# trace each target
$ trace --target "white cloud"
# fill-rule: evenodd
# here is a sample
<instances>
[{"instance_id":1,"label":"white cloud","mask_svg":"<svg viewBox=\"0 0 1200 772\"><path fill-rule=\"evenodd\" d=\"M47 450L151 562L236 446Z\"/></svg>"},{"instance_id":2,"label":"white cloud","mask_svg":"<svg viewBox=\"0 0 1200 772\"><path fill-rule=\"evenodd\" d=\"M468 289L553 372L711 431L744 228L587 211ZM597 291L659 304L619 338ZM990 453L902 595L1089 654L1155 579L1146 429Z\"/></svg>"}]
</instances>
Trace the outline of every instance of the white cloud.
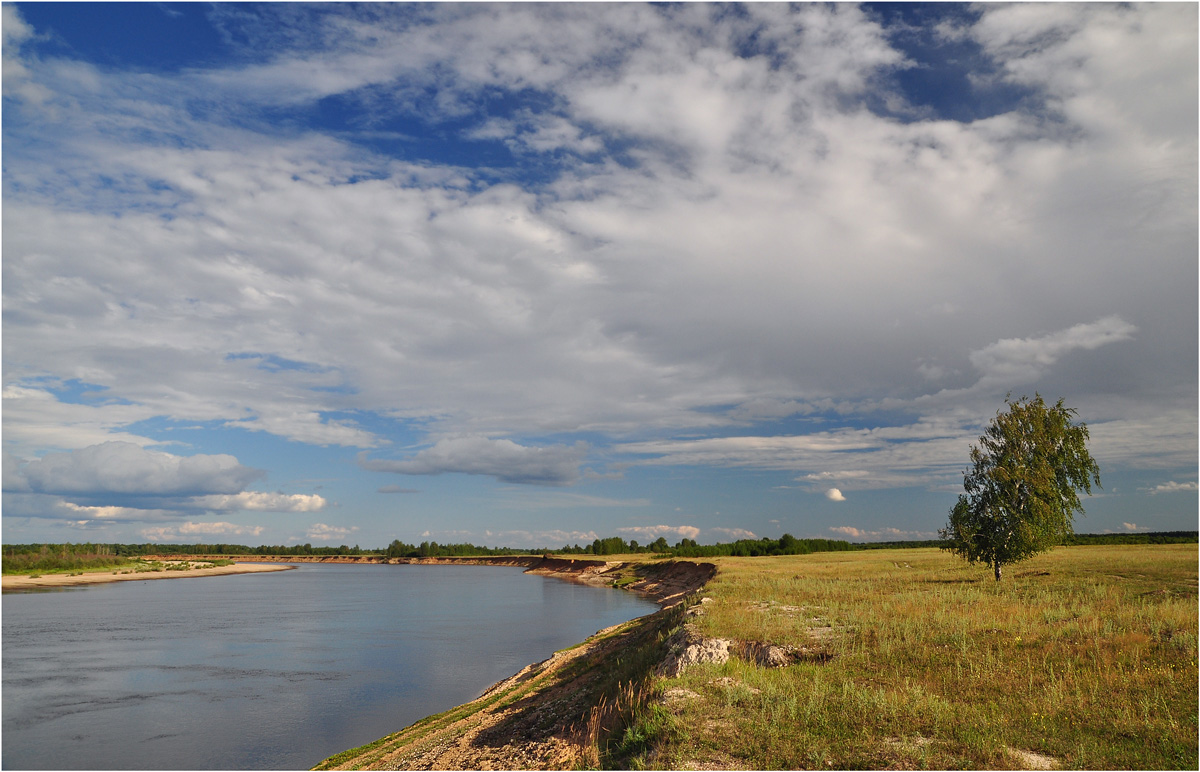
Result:
<instances>
[{"instance_id":1,"label":"white cloud","mask_svg":"<svg viewBox=\"0 0 1200 772\"><path fill-rule=\"evenodd\" d=\"M1037 338L1004 339L970 354L971 364L982 373L982 382L1006 386L1016 386L1031 383L1066 354L1074 350L1091 350L1114 342L1131 340L1138 329L1115 315L1087 324L1078 324L1064 330Z\"/></svg>"},{"instance_id":2,"label":"white cloud","mask_svg":"<svg viewBox=\"0 0 1200 772\"><path fill-rule=\"evenodd\" d=\"M261 526L242 526L227 522L194 522L188 521L175 526L158 526L141 529L139 532L142 537L155 542L177 542L189 539L234 536L261 536L265 529Z\"/></svg>"},{"instance_id":3,"label":"white cloud","mask_svg":"<svg viewBox=\"0 0 1200 772\"><path fill-rule=\"evenodd\" d=\"M681 526L655 525L653 526L636 526L620 527L615 530L623 537L637 537L646 541L653 541L660 537L669 537L677 539L696 539L700 533L700 528L685 525Z\"/></svg>"},{"instance_id":4,"label":"white cloud","mask_svg":"<svg viewBox=\"0 0 1200 772\"><path fill-rule=\"evenodd\" d=\"M55 504L74 518L83 518L80 522L89 521L136 521L156 518L167 514L161 510L149 510L129 507L115 506L81 506L68 501L60 501Z\"/></svg>"},{"instance_id":5,"label":"white cloud","mask_svg":"<svg viewBox=\"0 0 1200 772\"><path fill-rule=\"evenodd\" d=\"M1148 492L1152 495L1163 493L1188 492L1195 492L1200 488L1196 482L1186 482L1180 483L1173 481L1157 485Z\"/></svg>"},{"instance_id":6,"label":"white cloud","mask_svg":"<svg viewBox=\"0 0 1200 772\"><path fill-rule=\"evenodd\" d=\"M367 459L364 454L359 457L359 465L368 470L413 475L436 475L444 473L458 473L493 476L505 482L539 485L569 485L579 478L579 467L587 452L586 443L579 442L572 446L527 447L506 439L493 440L483 436L444 438L439 440L432 447L421 451L411 458L404 460L389 460Z\"/></svg>"},{"instance_id":7,"label":"white cloud","mask_svg":"<svg viewBox=\"0 0 1200 772\"><path fill-rule=\"evenodd\" d=\"M344 527L331 525L320 523L315 523L307 530L306 535L308 539L325 542L343 540L351 534L359 530L358 526Z\"/></svg>"},{"instance_id":8,"label":"white cloud","mask_svg":"<svg viewBox=\"0 0 1200 772\"><path fill-rule=\"evenodd\" d=\"M1122 524L1123 528L1127 531L1134 532L1141 530L1149 530L1149 528L1145 526L1139 526L1134 523L1123 522Z\"/></svg>"},{"instance_id":9,"label":"white cloud","mask_svg":"<svg viewBox=\"0 0 1200 772\"><path fill-rule=\"evenodd\" d=\"M717 527L708 529L710 533L718 535L718 537L731 540L754 539L758 538L753 532L745 529L737 528L723 528Z\"/></svg>"},{"instance_id":10,"label":"white cloud","mask_svg":"<svg viewBox=\"0 0 1200 772\"><path fill-rule=\"evenodd\" d=\"M840 489L836 488L830 488L825 491L825 495L829 500L837 502L845 501L846 500Z\"/></svg>"},{"instance_id":11,"label":"white cloud","mask_svg":"<svg viewBox=\"0 0 1200 772\"><path fill-rule=\"evenodd\" d=\"M122 431L123 426L153 417L155 410L142 406L119 404L78 404L61 402L47 389L23 387L17 384L7 384L3 390L4 443L9 452L21 457L33 456L35 451L49 449L78 449L112 440L128 442L143 446L157 444L154 440Z\"/></svg>"},{"instance_id":12,"label":"white cloud","mask_svg":"<svg viewBox=\"0 0 1200 772\"><path fill-rule=\"evenodd\" d=\"M237 493L264 473L239 464L235 457L226 454L181 456L146 450L133 443L111 441L72 451L53 453L25 463L14 472L29 491L54 494L120 494L182 496L210 493Z\"/></svg>"},{"instance_id":13,"label":"white cloud","mask_svg":"<svg viewBox=\"0 0 1200 772\"><path fill-rule=\"evenodd\" d=\"M569 546L574 544L587 545L601 537L593 530L583 531L579 530L545 529L536 531L522 530L504 530L496 532L486 531L484 535L488 545L500 545L531 548L555 548L560 545Z\"/></svg>"},{"instance_id":14,"label":"white cloud","mask_svg":"<svg viewBox=\"0 0 1200 772\"><path fill-rule=\"evenodd\" d=\"M317 494L290 494L244 491L236 494L207 495L191 499L189 504L209 510L229 511L236 510L290 512L310 512L319 511L326 506L326 500Z\"/></svg>"},{"instance_id":15,"label":"white cloud","mask_svg":"<svg viewBox=\"0 0 1200 772\"><path fill-rule=\"evenodd\" d=\"M50 91L36 82L20 55L20 46L34 36L34 31L21 17L16 7L11 5L0 6L2 16L3 56L3 93L10 98L18 98L37 105L44 103L51 95Z\"/></svg>"},{"instance_id":16,"label":"white cloud","mask_svg":"<svg viewBox=\"0 0 1200 772\"><path fill-rule=\"evenodd\" d=\"M830 531L841 536L861 541L922 541L937 538L938 534L936 531L905 530L892 527L871 530L848 526L830 526Z\"/></svg>"},{"instance_id":17,"label":"white cloud","mask_svg":"<svg viewBox=\"0 0 1200 772\"><path fill-rule=\"evenodd\" d=\"M313 512L323 509L327 502L321 495L258 492L243 490L249 483L263 476L261 471L241 465L235 457L226 454L182 456L147 450L133 443L112 441L71 451L51 453L39 459L24 462L6 453L4 459L5 516L119 522L155 522L209 512L248 511Z\"/></svg>"},{"instance_id":18,"label":"white cloud","mask_svg":"<svg viewBox=\"0 0 1200 772\"><path fill-rule=\"evenodd\" d=\"M649 464L741 466L781 470L810 471L799 479L809 483L812 490L824 492L831 481L837 481L841 490L943 484L957 476L967 458L970 443L978 438L977 430L951 420L926 420L914 424L866 429L844 428L801 435L773 436L737 436L691 440L651 441L618 445L617 451L648 457L640 463Z\"/></svg>"}]
</instances>

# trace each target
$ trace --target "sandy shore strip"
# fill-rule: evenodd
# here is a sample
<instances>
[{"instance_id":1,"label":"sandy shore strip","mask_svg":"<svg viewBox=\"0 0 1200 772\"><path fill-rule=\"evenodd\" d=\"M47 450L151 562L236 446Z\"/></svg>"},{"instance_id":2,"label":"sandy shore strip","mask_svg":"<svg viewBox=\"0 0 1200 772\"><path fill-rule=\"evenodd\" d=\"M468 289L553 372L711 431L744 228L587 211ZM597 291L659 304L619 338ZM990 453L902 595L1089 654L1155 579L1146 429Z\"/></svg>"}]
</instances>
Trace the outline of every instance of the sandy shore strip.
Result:
<instances>
[{"instance_id":1,"label":"sandy shore strip","mask_svg":"<svg viewBox=\"0 0 1200 772\"><path fill-rule=\"evenodd\" d=\"M137 573L123 573L115 574L110 570L91 571L72 576L67 574L46 574L36 577L25 575L4 575L0 581L3 591L28 590L47 588L56 588L113 582L219 576L238 574L268 572L290 570L296 566L287 565L256 563L236 563L231 565L168 571L145 571Z\"/></svg>"}]
</instances>

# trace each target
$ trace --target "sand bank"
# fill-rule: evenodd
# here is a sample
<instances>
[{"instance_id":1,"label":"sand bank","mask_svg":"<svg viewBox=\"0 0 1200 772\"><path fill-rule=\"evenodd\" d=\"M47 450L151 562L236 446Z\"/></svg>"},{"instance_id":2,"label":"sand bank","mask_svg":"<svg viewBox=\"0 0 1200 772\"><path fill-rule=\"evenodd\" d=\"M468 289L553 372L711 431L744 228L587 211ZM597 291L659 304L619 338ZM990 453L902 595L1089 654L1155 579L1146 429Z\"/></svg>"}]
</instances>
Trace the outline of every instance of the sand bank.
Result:
<instances>
[{"instance_id":1,"label":"sand bank","mask_svg":"<svg viewBox=\"0 0 1200 772\"><path fill-rule=\"evenodd\" d=\"M233 565L220 566L198 567L189 570L153 571L144 571L137 573L121 573L115 574L110 570L104 570L85 572L72 576L67 574L46 574L36 577L25 575L3 575L2 580L2 591L29 590L47 588L57 588L123 581L137 581L215 576L288 570L295 567L286 565L255 563L237 563Z\"/></svg>"}]
</instances>

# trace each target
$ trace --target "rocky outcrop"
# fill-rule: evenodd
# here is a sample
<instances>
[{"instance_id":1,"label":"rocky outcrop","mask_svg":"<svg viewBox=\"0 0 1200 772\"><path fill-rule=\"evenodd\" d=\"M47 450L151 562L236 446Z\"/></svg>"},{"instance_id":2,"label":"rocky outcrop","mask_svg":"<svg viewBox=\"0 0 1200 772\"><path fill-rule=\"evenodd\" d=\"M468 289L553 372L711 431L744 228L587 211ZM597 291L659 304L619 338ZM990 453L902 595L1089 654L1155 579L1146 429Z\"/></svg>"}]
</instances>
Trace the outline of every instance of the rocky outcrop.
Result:
<instances>
[{"instance_id":1,"label":"rocky outcrop","mask_svg":"<svg viewBox=\"0 0 1200 772\"><path fill-rule=\"evenodd\" d=\"M780 645L759 641L746 641L704 637L692 621L687 621L667 640L667 654L656 670L657 674L668 677L676 677L693 665L705 663L722 664L735 657L765 668L786 667L799 661L824 662L833 656L820 645L824 635L817 635L813 632L826 632L832 628L808 629L815 641L813 646ZM685 611L684 620L692 620L705 614L705 605L712 600L706 597Z\"/></svg>"},{"instance_id":2,"label":"rocky outcrop","mask_svg":"<svg viewBox=\"0 0 1200 772\"><path fill-rule=\"evenodd\" d=\"M668 641L668 654L656 670L657 674L669 677L677 677L689 667L703 663L722 664L734 657L753 663L760 667L770 668L785 667L805 657L802 649L798 647L777 645L758 641L739 641L721 638L711 638L701 635L692 625L688 624L679 629Z\"/></svg>"},{"instance_id":3,"label":"rocky outcrop","mask_svg":"<svg viewBox=\"0 0 1200 772\"><path fill-rule=\"evenodd\" d=\"M656 670L657 674L669 677L676 677L689 667L702 663L723 664L729 660L734 642L724 638L707 638L699 634L689 625L685 625L668 639L668 652L666 658L661 662Z\"/></svg>"}]
</instances>

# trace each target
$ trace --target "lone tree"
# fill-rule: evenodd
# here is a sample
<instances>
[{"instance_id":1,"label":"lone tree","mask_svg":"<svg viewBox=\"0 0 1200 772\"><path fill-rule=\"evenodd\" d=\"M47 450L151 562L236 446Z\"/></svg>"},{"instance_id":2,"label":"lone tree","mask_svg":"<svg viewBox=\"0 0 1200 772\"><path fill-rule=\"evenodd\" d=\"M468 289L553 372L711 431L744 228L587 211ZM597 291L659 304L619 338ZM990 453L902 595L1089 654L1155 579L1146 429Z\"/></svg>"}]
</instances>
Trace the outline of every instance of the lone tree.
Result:
<instances>
[{"instance_id":1,"label":"lone tree","mask_svg":"<svg viewBox=\"0 0 1200 772\"><path fill-rule=\"evenodd\" d=\"M951 511L947 527L939 531L944 549L958 554L971 563L982 562L993 565L997 582L1001 579L1003 565L1022 561L1061 542L1073 533L1073 514L1084 511L1077 492L1083 490L1090 494L1092 482L1100 487L1099 468L1086 449L1089 434L1085 423L1072 424L1076 410L1065 407L1062 399L1049 408L1037 394L1033 399L1006 400L1008 411L999 411L977 445L971 447L972 470L964 472L964 491Z\"/></svg>"}]
</instances>

